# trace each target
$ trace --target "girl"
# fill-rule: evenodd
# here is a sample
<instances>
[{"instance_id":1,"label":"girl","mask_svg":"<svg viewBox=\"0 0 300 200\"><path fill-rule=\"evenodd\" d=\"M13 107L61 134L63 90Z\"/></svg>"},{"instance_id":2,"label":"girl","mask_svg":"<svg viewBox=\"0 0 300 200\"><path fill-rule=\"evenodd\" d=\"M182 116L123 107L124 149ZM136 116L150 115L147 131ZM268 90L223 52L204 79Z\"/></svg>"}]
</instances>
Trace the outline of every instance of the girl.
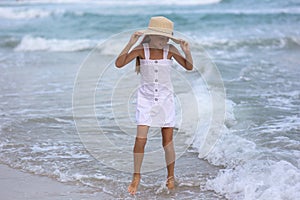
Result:
<instances>
[{"instance_id":1,"label":"girl","mask_svg":"<svg viewBox=\"0 0 300 200\"><path fill-rule=\"evenodd\" d=\"M173 143L173 129L175 122L175 108L173 90L170 73L173 58L183 67L187 70L193 70L193 63L189 45L186 41L173 37L173 22L164 17L159 16L157 17L152 17L147 30L139 31L135 32L131 37L128 43L117 58L115 64L119 69L135 59L137 60L136 71L141 74L141 82L137 94L137 107L136 111L137 129L137 133L134 148L134 171L132 181L128 188L129 194L135 194L137 190L141 177L140 172L144 154L144 150L147 138L147 134L150 126L161 127L163 141L162 142L165 153L165 157L167 168L167 184L168 189L174 189L174 176L175 154ZM168 44L169 38L179 44L185 55L184 58L173 44ZM137 45L134 49L130 51L133 46L142 35L146 35L141 44Z\"/></svg>"}]
</instances>

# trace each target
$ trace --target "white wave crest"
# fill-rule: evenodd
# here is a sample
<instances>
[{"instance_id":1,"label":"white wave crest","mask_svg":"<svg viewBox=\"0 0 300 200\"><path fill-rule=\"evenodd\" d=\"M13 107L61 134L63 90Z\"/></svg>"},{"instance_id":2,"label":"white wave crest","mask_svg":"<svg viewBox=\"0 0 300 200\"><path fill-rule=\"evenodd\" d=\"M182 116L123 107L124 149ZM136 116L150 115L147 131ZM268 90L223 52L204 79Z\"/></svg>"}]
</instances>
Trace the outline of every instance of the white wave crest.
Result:
<instances>
[{"instance_id":1,"label":"white wave crest","mask_svg":"<svg viewBox=\"0 0 300 200\"><path fill-rule=\"evenodd\" d=\"M47 39L40 37L33 37L29 35L25 36L24 36L19 44L14 50L17 51L43 51L66 52L81 51L91 49L96 46L97 42L98 41L89 40L85 39L77 40L65 40L51 39Z\"/></svg>"},{"instance_id":2,"label":"white wave crest","mask_svg":"<svg viewBox=\"0 0 300 200\"><path fill-rule=\"evenodd\" d=\"M300 172L298 168L286 161L281 160L277 162L269 161L262 162L261 160L257 160L249 162L245 165L239 166L233 169L226 169L220 172L216 178L207 182L206 186L208 190L213 190L224 195L227 199L238 200L242 199L245 200L263 200L284 199L295 200L299 199L300 193Z\"/></svg>"},{"instance_id":3,"label":"white wave crest","mask_svg":"<svg viewBox=\"0 0 300 200\"><path fill-rule=\"evenodd\" d=\"M25 19L40 18L47 17L51 15L51 11L48 11L40 9L22 9L4 8L0 8L0 18L13 19Z\"/></svg>"},{"instance_id":4,"label":"white wave crest","mask_svg":"<svg viewBox=\"0 0 300 200\"><path fill-rule=\"evenodd\" d=\"M223 195L227 198L233 200L250 200L254 199L261 200L286 199L296 200L299 196L300 186L300 178L299 161L297 161L300 155L299 150L290 150L288 157L286 152L283 153L277 152L276 159L269 149L259 147L256 143L233 133L232 131L228 130L206 158L208 162L214 165L227 167L223 170L220 170L216 177L207 181L205 189L209 190L213 190L218 193ZM290 159L281 159L285 156Z\"/></svg>"},{"instance_id":5,"label":"white wave crest","mask_svg":"<svg viewBox=\"0 0 300 200\"><path fill-rule=\"evenodd\" d=\"M129 0L125 1L121 0L113 0L115 1L107 0L33 0L24 0L21 2L30 3L82 3L84 4L89 3L105 5L201 5L212 4L221 2L221 0L184 0L186 1L178 0L167 0L163 1L143 0Z\"/></svg>"}]
</instances>

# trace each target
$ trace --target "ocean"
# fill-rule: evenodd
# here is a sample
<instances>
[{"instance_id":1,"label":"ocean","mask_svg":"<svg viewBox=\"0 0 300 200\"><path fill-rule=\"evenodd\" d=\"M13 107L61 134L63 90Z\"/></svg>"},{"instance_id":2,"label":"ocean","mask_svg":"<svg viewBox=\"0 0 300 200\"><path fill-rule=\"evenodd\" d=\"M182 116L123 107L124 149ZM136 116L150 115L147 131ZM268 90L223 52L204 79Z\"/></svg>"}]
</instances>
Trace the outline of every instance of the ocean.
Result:
<instances>
[{"instance_id":1,"label":"ocean","mask_svg":"<svg viewBox=\"0 0 300 200\"><path fill-rule=\"evenodd\" d=\"M300 86L299 80L300 72L300 4L298 0L263 0L259 1L249 0L170 0L157 2L148 0L93 0L40 0L8 1L0 1L0 129L0 163L25 172L48 177L66 184L74 184L111 195L112 199L162 199L297 200L300 195ZM165 186L166 173L159 129L151 129L148 136L141 184L137 196L131 197L126 191L132 175L132 151L135 134L135 96L140 77L134 73L134 62L121 69L114 68L114 61L134 31L146 28L150 17L162 15L174 21L175 35L189 40L196 69L188 73L175 64L172 70L177 112L174 139L177 159L175 164L176 190L168 191Z\"/></svg>"}]
</instances>

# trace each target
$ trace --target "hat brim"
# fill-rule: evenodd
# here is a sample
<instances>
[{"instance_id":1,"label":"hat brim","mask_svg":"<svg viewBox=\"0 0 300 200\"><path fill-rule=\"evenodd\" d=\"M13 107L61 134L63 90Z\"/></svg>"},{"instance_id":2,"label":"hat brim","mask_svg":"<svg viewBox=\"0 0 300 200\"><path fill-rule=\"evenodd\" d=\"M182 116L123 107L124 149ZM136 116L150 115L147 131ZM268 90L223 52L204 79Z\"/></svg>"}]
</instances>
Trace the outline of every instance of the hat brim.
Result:
<instances>
[{"instance_id":1,"label":"hat brim","mask_svg":"<svg viewBox=\"0 0 300 200\"><path fill-rule=\"evenodd\" d=\"M140 30L139 32L143 33L145 35L158 35L167 37L174 41L175 43L179 44L181 40L181 39L175 37L167 33L160 32L152 30L147 29L145 30Z\"/></svg>"}]
</instances>

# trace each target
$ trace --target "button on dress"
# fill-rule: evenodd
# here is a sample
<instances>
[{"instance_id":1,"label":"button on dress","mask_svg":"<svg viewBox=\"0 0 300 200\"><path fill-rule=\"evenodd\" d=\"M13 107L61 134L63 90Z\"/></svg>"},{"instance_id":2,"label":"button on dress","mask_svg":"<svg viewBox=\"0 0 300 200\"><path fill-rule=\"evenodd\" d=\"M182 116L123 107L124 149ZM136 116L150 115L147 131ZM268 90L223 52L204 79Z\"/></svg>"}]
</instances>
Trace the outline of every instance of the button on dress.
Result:
<instances>
[{"instance_id":1,"label":"button on dress","mask_svg":"<svg viewBox=\"0 0 300 200\"><path fill-rule=\"evenodd\" d=\"M137 99L136 120L138 125L145 125L155 127L174 127L175 123L175 105L173 88L171 80L171 72L172 60L168 59L167 57L169 50L169 45L166 45L163 49L163 59L154 60L150 60L150 51L149 46L146 42L145 44L143 44L145 56L145 59L140 59L140 69L141 79L139 87L137 93Z\"/></svg>"}]
</instances>

